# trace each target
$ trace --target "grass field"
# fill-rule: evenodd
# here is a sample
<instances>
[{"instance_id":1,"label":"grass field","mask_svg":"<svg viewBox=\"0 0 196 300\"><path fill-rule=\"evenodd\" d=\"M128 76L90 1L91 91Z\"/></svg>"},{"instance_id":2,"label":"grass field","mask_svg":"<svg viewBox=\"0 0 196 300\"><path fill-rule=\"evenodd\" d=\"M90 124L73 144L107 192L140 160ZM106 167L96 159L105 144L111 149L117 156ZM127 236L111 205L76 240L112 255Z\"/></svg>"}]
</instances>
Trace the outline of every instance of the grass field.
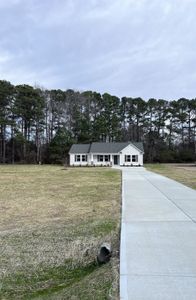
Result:
<instances>
[{"instance_id":1,"label":"grass field","mask_svg":"<svg viewBox=\"0 0 196 300\"><path fill-rule=\"evenodd\" d=\"M119 171L106 168L65 168L57 166L0 166L0 274L0 299L100 299L118 299L118 254L120 211L121 176ZM107 265L97 266L96 257L98 250L103 241L111 242L113 249L113 257Z\"/></svg>"},{"instance_id":2,"label":"grass field","mask_svg":"<svg viewBox=\"0 0 196 300\"><path fill-rule=\"evenodd\" d=\"M196 189L196 165L192 164L145 164L145 167L149 170L160 174L173 179L182 183L194 189Z\"/></svg>"}]
</instances>

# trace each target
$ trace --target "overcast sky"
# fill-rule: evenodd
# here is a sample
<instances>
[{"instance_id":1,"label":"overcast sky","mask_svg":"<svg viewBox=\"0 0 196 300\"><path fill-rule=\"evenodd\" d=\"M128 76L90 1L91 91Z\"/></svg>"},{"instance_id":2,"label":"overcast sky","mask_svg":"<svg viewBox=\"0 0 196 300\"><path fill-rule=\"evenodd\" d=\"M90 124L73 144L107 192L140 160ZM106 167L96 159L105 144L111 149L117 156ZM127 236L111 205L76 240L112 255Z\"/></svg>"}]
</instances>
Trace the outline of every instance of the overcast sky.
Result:
<instances>
[{"instance_id":1,"label":"overcast sky","mask_svg":"<svg viewBox=\"0 0 196 300\"><path fill-rule=\"evenodd\" d=\"M151 98L176 99L181 97L196 98L196 0L0 0L0 79L5 79L15 84L38 84L46 88L53 89L61 88L65 90L71 88L78 90L94 90L102 93L107 92L119 96L143 97L145 99Z\"/></svg>"}]
</instances>

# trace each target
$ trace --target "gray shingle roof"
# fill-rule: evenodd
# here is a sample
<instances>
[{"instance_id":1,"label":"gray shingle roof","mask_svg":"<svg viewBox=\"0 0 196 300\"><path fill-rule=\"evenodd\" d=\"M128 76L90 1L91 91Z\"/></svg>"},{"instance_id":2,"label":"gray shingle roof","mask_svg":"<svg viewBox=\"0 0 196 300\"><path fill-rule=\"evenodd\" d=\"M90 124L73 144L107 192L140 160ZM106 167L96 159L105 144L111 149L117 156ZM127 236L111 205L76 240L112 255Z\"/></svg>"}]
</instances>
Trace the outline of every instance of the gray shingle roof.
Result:
<instances>
[{"instance_id":1,"label":"gray shingle roof","mask_svg":"<svg viewBox=\"0 0 196 300\"><path fill-rule=\"evenodd\" d=\"M121 150L127 146L128 146L129 143L117 143L113 142L109 143L104 143L94 142L96 143L92 143L90 151L92 153L117 153L121 151Z\"/></svg>"},{"instance_id":2,"label":"gray shingle roof","mask_svg":"<svg viewBox=\"0 0 196 300\"><path fill-rule=\"evenodd\" d=\"M144 152L144 150L143 143L141 142L130 142L140 150L143 152Z\"/></svg>"},{"instance_id":3,"label":"gray shingle roof","mask_svg":"<svg viewBox=\"0 0 196 300\"><path fill-rule=\"evenodd\" d=\"M109 143L99 142L95 142L91 144L73 144L69 152L70 154L73 153L116 153L120 152L120 151L126 147L131 143L132 144L141 151L144 152L143 145L143 143L139 142L113 142Z\"/></svg>"},{"instance_id":4,"label":"gray shingle roof","mask_svg":"<svg viewBox=\"0 0 196 300\"><path fill-rule=\"evenodd\" d=\"M90 148L90 144L73 144L71 147L70 151L68 152L71 153L79 153L77 154L84 153L89 153Z\"/></svg>"}]
</instances>

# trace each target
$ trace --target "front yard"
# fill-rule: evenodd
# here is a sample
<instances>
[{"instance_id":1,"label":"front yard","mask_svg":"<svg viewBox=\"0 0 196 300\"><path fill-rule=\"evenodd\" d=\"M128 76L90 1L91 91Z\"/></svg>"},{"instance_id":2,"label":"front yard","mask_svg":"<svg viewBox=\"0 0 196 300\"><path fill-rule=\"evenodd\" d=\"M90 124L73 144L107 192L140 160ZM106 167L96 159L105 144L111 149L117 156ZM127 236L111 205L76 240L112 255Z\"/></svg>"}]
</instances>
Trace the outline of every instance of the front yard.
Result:
<instances>
[{"instance_id":1,"label":"front yard","mask_svg":"<svg viewBox=\"0 0 196 300\"><path fill-rule=\"evenodd\" d=\"M110 294L113 299L118 298L118 257L120 220L121 176L119 171L106 168L65 168L57 166L0 166L0 294L0 299L108 299ZM109 264L97 266L96 260L97 250L104 241L111 242L113 249L113 257Z\"/></svg>"},{"instance_id":2,"label":"front yard","mask_svg":"<svg viewBox=\"0 0 196 300\"><path fill-rule=\"evenodd\" d=\"M183 184L188 186L194 189L196 189L196 165L192 164L145 164L145 168L146 166L147 170L152 171L170 178L180 182Z\"/></svg>"}]
</instances>

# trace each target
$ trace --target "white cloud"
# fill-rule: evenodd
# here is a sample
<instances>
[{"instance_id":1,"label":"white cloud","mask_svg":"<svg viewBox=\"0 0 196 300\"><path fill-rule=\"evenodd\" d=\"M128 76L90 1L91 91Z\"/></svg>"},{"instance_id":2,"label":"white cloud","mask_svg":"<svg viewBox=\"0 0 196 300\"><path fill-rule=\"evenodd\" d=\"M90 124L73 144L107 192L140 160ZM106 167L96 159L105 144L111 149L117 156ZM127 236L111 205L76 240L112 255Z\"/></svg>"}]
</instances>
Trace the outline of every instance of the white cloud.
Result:
<instances>
[{"instance_id":1,"label":"white cloud","mask_svg":"<svg viewBox=\"0 0 196 300\"><path fill-rule=\"evenodd\" d=\"M33 84L37 82L49 88L64 88L93 89L99 91L107 91L117 95L141 96L146 99L150 97L167 98L178 98L182 94L187 97L193 97L195 92L195 69L196 65L195 54L196 46L194 42L196 31L196 22L194 12L196 8L196 2L192 0L154 0L150 1L144 0L88 0L56 0L50 1L26 0L10 0L6 2L0 0L0 75L14 83L26 83Z\"/></svg>"},{"instance_id":2,"label":"white cloud","mask_svg":"<svg viewBox=\"0 0 196 300\"><path fill-rule=\"evenodd\" d=\"M21 3L23 0L10 0L4 1L6 0L0 0L0 8L2 9L12 7Z\"/></svg>"},{"instance_id":3,"label":"white cloud","mask_svg":"<svg viewBox=\"0 0 196 300\"><path fill-rule=\"evenodd\" d=\"M3 51L0 50L0 66L3 65L8 62L13 58L13 54L12 56L9 52Z\"/></svg>"}]
</instances>

